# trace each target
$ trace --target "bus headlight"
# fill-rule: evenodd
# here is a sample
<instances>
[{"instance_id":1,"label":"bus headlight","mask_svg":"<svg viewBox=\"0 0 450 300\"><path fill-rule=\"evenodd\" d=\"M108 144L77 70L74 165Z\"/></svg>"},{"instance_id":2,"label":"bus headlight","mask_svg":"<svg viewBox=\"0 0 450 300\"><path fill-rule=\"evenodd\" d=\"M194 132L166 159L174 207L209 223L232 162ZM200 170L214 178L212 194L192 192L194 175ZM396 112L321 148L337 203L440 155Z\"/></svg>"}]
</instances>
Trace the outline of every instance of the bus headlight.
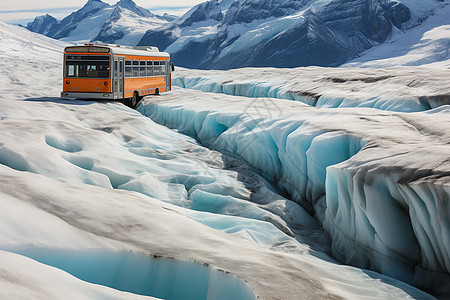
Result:
<instances>
[{"instance_id":1,"label":"bus headlight","mask_svg":"<svg viewBox=\"0 0 450 300\"><path fill-rule=\"evenodd\" d=\"M64 83L69 84L70 84L70 81L68 80Z\"/></svg>"},{"instance_id":2,"label":"bus headlight","mask_svg":"<svg viewBox=\"0 0 450 300\"><path fill-rule=\"evenodd\" d=\"M108 86L108 82L105 81L104 84L106 86Z\"/></svg>"}]
</instances>

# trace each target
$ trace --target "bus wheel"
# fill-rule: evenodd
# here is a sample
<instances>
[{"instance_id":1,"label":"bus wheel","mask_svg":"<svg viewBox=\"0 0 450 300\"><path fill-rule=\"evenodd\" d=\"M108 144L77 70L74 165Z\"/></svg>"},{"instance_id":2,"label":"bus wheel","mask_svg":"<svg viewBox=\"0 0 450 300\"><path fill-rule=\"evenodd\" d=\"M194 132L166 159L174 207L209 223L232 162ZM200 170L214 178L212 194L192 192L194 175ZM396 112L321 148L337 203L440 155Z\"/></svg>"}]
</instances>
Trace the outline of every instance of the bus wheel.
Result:
<instances>
[{"instance_id":1,"label":"bus wheel","mask_svg":"<svg viewBox=\"0 0 450 300\"><path fill-rule=\"evenodd\" d=\"M139 97L138 92L135 91L133 94L132 98L131 99L131 108L136 108L137 105L139 101Z\"/></svg>"},{"instance_id":2,"label":"bus wheel","mask_svg":"<svg viewBox=\"0 0 450 300\"><path fill-rule=\"evenodd\" d=\"M160 95L159 90L159 88L156 88L155 93L155 95Z\"/></svg>"}]
</instances>

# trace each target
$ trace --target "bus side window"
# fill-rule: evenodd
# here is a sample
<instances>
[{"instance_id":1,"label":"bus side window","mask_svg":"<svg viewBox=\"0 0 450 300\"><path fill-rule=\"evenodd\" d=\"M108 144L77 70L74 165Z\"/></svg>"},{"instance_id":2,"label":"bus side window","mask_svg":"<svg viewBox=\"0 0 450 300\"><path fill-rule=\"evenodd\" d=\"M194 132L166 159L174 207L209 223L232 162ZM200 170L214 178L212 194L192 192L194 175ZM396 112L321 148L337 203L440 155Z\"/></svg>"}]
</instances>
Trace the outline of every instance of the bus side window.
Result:
<instances>
[{"instance_id":1,"label":"bus side window","mask_svg":"<svg viewBox=\"0 0 450 300\"><path fill-rule=\"evenodd\" d=\"M153 70L154 70L153 72L154 76L159 76L160 74L160 70L159 61L154 61L154 66Z\"/></svg>"},{"instance_id":2,"label":"bus side window","mask_svg":"<svg viewBox=\"0 0 450 300\"><path fill-rule=\"evenodd\" d=\"M146 75L146 61L140 61L140 71L139 76L141 77L145 77Z\"/></svg>"},{"instance_id":3,"label":"bus side window","mask_svg":"<svg viewBox=\"0 0 450 300\"><path fill-rule=\"evenodd\" d=\"M153 61L147 61L147 76L153 76Z\"/></svg>"},{"instance_id":4,"label":"bus side window","mask_svg":"<svg viewBox=\"0 0 450 300\"><path fill-rule=\"evenodd\" d=\"M126 60L125 63L125 77L132 77L132 69L131 64L132 64L130 60Z\"/></svg>"},{"instance_id":5,"label":"bus side window","mask_svg":"<svg viewBox=\"0 0 450 300\"><path fill-rule=\"evenodd\" d=\"M139 61L132 61L133 66L133 70L132 77L138 77L139 75Z\"/></svg>"},{"instance_id":6,"label":"bus side window","mask_svg":"<svg viewBox=\"0 0 450 300\"><path fill-rule=\"evenodd\" d=\"M166 73L166 63L165 61L161 61L160 64L161 65L160 68L160 73L161 75L165 75Z\"/></svg>"}]
</instances>

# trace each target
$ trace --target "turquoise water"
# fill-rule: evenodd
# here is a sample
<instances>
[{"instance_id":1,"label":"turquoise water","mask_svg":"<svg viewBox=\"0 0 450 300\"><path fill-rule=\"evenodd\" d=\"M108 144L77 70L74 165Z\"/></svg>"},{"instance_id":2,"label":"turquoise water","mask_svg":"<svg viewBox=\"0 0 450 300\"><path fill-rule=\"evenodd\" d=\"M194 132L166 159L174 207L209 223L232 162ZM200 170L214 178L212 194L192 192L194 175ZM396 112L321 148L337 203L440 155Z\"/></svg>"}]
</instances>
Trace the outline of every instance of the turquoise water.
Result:
<instances>
[{"instance_id":1,"label":"turquoise water","mask_svg":"<svg viewBox=\"0 0 450 300\"><path fill-rule=\"evenodd\" d=\"M239 300L256 299L253 291L242 281L231 275L200 264L164 258L159 258L130 252L70 251L57 249L37 248L25 248L10 250L9 251L26 256L37 261L63 270L84 281L102 285L123 291L170 300L199 300L203 299L214 300L228 299Z\"/></svg>"}]
</instances>

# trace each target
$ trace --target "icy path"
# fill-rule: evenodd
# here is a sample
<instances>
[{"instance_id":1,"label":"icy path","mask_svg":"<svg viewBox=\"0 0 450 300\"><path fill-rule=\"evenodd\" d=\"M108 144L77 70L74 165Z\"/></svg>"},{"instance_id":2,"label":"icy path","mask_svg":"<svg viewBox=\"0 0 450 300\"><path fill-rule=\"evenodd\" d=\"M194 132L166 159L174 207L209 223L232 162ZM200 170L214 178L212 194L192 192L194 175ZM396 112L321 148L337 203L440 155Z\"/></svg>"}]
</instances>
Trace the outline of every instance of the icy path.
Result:
<instances>
[{"instance_id":1,"label":"icy path","mask_svg":"<svg viewBox=\"0 0 450 300\"><path fill-rule=\"evenodd\" d=\"M449 282L450 258L450 223L450 174L449 155L450 151L449 106L427 112L411 114L385 112L366 108L352 109L317 109L298 102L267 98L255 99L221 95L185 90L179 90L158 99L148 99L138 110L158 122L194 137L205 146L243 159L304 207L314 212L332 238L333 254L344 262L379 271L426 288L442 289Z\"/></svg>"},{"instance_id":2,"label":"icy path","mask_svg":"<svg viewBox=\"0 0 450 300\"><path fill-rule=\"evenodd\" d=\"M309 105L322 108L367 107L390 111L413 112L424 111L444 105L450 104L450 70L413 67L400 67L389 69L328 68L312 67L305 68L286 69L266 68L247 68L226 71L208 70L194 70L178 68L174 74L173 84L180 87L223 94L256 98L261 97L267 97L300 101Z\"/></svg>"}]
</instances>

